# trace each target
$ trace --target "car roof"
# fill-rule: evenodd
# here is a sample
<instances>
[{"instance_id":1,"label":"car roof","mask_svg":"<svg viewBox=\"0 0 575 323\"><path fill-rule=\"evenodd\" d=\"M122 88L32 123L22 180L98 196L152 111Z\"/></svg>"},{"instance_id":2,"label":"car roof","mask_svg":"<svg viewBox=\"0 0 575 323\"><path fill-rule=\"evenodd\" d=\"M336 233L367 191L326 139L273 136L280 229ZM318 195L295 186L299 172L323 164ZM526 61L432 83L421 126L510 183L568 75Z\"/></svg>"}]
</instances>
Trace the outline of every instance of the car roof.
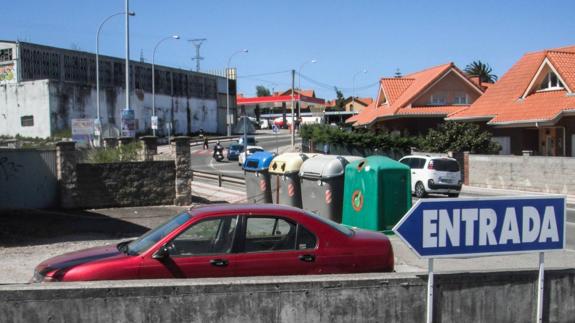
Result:
<instances>
[{"instance_id":1,"label":"car roof","mask_svg":"<svg viewBox=\"0 0 575 323\"><path fill-rule=\"evenodd\" d=\"M252 146L248 145L247 148L248 149L259 149L264 150L263 147L259 146Z\"/></svg>"},{"instance_id":2,"label":"car roof","mask_svg":"<svg viewBox=\"0 0 575 323\"><path fill-rule=\"evenodd\" d=\"M278 204L211 204L207 205L198 206L190 208L189 212L193 215L207 215L227 213L231 212L236 213L242 213L246 214L253 213L280 213L297 211L298 213L302 213L301 209L289 206Z\"/></svg>"},{"instance_id":3,"label":"car roof","mask_svg":"<svg viewBox=\"0 0 575 323\"><path fill-rule=\"evenodd\" d=\"M446 156L438 156L420 155L408 155L403 157L399 160L402 160L406 158L415 158L432 159L443 159L454 160L456 159Z\"/></svg>"}]
</instances>

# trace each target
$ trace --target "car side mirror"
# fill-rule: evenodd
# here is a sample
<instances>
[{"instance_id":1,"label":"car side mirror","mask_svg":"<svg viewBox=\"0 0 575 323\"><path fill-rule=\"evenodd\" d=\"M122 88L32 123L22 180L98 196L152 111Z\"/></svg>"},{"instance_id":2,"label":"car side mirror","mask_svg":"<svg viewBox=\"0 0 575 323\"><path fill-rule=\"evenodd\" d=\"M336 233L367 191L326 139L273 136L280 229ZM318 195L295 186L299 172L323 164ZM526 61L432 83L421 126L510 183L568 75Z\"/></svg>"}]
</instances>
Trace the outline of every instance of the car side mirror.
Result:
<instances>
[{"instance_id":1,"label":"car side mirror","mask_svg":"<svg viewBox=\"0 0 575 323\"><path fill-rule=\"evenodd\" d=\"M155 259L164 259L168 257L169 257L169 252L167 246L164 245L153 254L152 258Z\"/></svg>"}]
</instances>

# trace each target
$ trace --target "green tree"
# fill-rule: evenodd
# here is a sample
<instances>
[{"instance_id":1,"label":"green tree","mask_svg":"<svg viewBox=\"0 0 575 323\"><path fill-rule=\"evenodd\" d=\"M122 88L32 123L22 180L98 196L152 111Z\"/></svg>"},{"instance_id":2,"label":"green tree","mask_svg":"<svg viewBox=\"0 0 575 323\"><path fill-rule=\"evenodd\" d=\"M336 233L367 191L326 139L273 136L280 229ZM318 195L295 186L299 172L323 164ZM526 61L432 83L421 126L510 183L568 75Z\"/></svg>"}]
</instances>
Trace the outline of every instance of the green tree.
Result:
<instances>
[{"instance_id":1,"label":"green tree","mask_svg":"<svg viewBox=\"0 0 575 323\"><path fill-rule=\"evenodd\" d=\"M419 148L425 151L445 153L449 151L460 152L467 151L478 154L495 154L500 150L500 146L491 140L493 136L487 131L483 131L478 125L470 123L464 123L449 121L442 124L435 129L430 129L426 136L421 139Z\"/></svg>"},{"instance_id":2,"label":"green tree","mask_svg":"<svg viewBox=\"0 0 575 323\"><path fill-rule=\"evenodd\" d=\"M492 69L489 64L484 63L478 60L467 65L464 70L467 74L471 76L478 77L482 82L493 83L499 78L494 74L492 73Z\"/></svg>"},{"instance_id":3,"label":"green tree","mask_svg":"<svg viewBox=\"0 0 575 323\"><path fill-rule=\"evenodd\" d=\"M256 88L256 96L258 97L271 96L271 93L269 89L262 85L257 85Z\"/></svg>"},{"instance_id":4,"label":"green tree","mask_svg":"<svg viewBox=\"0 0 575 323\"><path fill-rule=\"evenodd\" d=\"M338 108L342 108L344 107L344 103L345 99L342 91L340 90L336 87L334 87L336 94L336 107Z\"/></svg>"}]
</instances>

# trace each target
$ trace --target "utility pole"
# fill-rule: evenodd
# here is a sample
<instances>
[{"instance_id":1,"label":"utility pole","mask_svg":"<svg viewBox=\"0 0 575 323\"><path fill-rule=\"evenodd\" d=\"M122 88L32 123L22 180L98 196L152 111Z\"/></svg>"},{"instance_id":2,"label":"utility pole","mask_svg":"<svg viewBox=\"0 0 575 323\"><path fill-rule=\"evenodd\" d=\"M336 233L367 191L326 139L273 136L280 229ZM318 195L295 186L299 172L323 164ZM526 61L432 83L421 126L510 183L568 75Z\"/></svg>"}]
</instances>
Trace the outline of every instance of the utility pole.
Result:
<instances>
[{"instance_id":1,"label":"utility pole","mask_svg":"<svg viewBox=\"0 0 575 323\"><path fill-rule=\"evenodd\" d=\"M204 59L200 54L200 48L203 42L207 40L206 38L200 38L196 39L190 39L189 42L193 42L191 43L195 46L196 52L196 56L191 59L194 60L196 61L196 72L199 72L200 70L200 61Z\"/></svg>"},{"instance_id":2,"label":"utility pole","mask_svg":"<svg viewBox=\"0 0 575 323\"><path fill-rule=\"evenodd\" d=\"M292 69L291 74L292 78L291 83L292 81L291 94L291 115L292 121L291 130L292 134L291 139L291 145L293 150L295 147L295 122L294 118L295 102L294 98L295 76L295 69Z\"/></svg>"}]
</instances>

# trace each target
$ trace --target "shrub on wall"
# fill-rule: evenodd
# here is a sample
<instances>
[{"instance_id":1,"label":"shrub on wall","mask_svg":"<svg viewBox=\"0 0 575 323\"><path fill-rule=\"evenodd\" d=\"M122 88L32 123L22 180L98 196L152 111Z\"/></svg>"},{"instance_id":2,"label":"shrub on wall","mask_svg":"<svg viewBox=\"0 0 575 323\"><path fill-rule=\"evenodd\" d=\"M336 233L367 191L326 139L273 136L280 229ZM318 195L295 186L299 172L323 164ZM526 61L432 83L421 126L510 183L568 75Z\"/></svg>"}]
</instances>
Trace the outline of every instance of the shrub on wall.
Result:
<instances>
[{"instance_id":1,"label":"shrub on wall","mask_svg":"<svg viewBox=\"0 0 575 323\"><path fill-rule=\"evenodd\" d=\"M90 163L104 163L125 162L138 161L140 156L140 152L142 148L142 142L135 142L126 145L122 145L117 148L107 149L93 149L89 150L86 161Z\"/></svg>"},{"instance_id":2,"label":"shrub on wall","mask_svg":"<svg viewBox=\"0 0 575 323\"><path fill-rule=\"evenodd\" d=\"M414 137L404 137L384 132L377 133L373 131L363 129L359 129L352 131L342 129L338 127L320 124L302 125L300 129L300 134L303 139L311 140L316 143L325 143L352 146L364 149L378 149L383 151L394 150L407 150L418 143L418 139Z\"/></svg>"},{"instance_id":3,"label":"shrub on wall","mask_svg":"<svg viewBox=\"0 0 575 323\"><path fill-rule=\"evenodd\" d=\"M437 129L430 129L427 135L422 138L418 147L420 150L431 152L446 152L450 151L459 152L467 151L478 154L497 154L501 148L497 143L493 142L491 134L487 131L482 130L478 125L470 123L464 123L448 121L438 126Z\"/></svg>"}]
</instances>

